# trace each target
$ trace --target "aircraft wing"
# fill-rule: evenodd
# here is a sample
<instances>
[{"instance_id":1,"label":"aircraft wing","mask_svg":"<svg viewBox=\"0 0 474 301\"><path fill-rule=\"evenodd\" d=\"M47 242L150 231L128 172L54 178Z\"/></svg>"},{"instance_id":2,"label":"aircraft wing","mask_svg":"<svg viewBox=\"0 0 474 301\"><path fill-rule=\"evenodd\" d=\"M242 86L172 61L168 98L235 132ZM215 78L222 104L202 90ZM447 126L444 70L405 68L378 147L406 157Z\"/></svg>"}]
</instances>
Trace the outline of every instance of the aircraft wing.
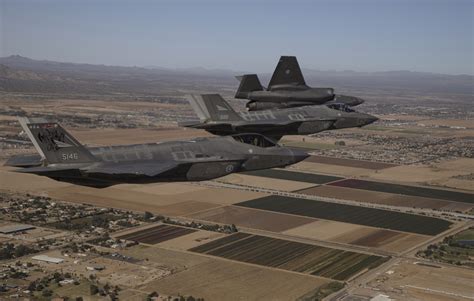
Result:
<instances>
[{"instance_id":1,"label":"aircraft wing","mask_svg":"<svg viewBox=\"0 0 474 301\"><path fill-rule=\"evenodd\" d=\"M286 126L294 124L297 125L301 124L303 122L311 122L332 123L336 121L336 119L332 118L307 118L303 120L288 120L280 121L276 120L271 122L262 123L254 122L241 122L237 124L234 124L235 129L240 130L244 130L250 128L255 128L259 129L264 128L275 128L283 126Z\"/></svg>"},{"instance_id":2,"label":"aircraft wing","mask_svg":"<svg viewBox=\"0 0 474 301\"><path fill-rule=\"evenodd\" d=\"M40 174L45 174L54 172L67 171L76 171L80 169L81 167L86 166L83 164L79 164L81 165L74 165L54 166L40 166L23 168L16 170L15 171L15 172L24 173Z\"/></svg>"},{"instance_id":3,"label":"aircraft wing","mask_svg":"<svg viewBox=\"0 0 474 301\"><path fill-rule=\"evenodd\" d=\"M139 175L153 177L170 170L178 166L178 163L174 162L149 162L115 163L104 163L94 164L87 167L81 169L81 171L89 174L98 174L121 175Z\"/></svg>"},{"instance_id":4,"label":"aircraft wing","mask_svg":"<svg viewBox=\"0 0 474 301\"><path fill-rule=\"evenodd\" d=\"M228 131L232 131L232 124L227 122L206 122L194 121L191 121L187 122L179 122L178 125L182 127L186 127L200 129L212 131L213 130Z\"/></svg>"}]
</instances>

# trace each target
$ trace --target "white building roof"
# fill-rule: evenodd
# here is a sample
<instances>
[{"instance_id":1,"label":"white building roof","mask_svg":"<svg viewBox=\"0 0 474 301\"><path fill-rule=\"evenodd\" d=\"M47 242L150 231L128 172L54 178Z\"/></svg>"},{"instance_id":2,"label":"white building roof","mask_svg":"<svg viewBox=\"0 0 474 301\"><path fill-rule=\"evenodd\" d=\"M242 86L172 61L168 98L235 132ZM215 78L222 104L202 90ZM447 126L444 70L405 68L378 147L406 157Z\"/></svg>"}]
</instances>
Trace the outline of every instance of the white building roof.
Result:
<instances>
[{"instance_id":1,"label":"white building roof","mask_svg":"<svg viewBox=\"0 0 474 301\"><path fill-rule=\"evenodd\" d=\"M12 225L9 225L1 227L0 228L0 233L4 234L8 234L18 232L29 230L35 228L35 226L24 224L16 224Z\"/></svg>"},{"instance_id":2,"label":"white building roof","mask_svg":"<svg viewBox=\"0 0 474 301\"><path fill-rule=\"evenodd\" d=\"M64 259L52 257L45 255L36 255L38 256L33 256L32 259L40 261L44 261L45 262L59 264L57 263L61 263L65 260Z\"/></svg>"},{"instance_id":3,"label":"white building roof","mask_svg":"<svg viewBox=\"0 0 474 301\"><path fill-rule=\"evenodd\" d=\"M382 294L378 294L378 295L370 299L370 301L391 301L394 299L392 299L387 295Z\"/></svg>"}]
</instances>

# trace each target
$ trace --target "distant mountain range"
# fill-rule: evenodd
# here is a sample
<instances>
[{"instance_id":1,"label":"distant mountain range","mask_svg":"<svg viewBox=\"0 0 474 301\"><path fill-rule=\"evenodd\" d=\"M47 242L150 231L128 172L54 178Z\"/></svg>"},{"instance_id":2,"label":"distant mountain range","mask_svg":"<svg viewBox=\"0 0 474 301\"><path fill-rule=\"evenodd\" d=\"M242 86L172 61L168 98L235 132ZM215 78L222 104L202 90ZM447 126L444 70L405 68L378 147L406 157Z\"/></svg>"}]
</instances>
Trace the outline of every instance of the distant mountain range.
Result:
<instances>
[{"instance_id":1,"label":"distant mountain range","mask_svg":"<svg viewBox=\"0 0 474 301\"><path fill-rule=\"evenodd\" d=\"M36 60L16 55L0 58L0 91L68 93L95 93L104 94L133 93L147 95L170 93L184 94L189 91L218 92L226 91L229 93L237 88L238 83L234 77L243 73L230 70L198 68L188 68L172 69L153 66L139 67L112 66ZM331 87L348 91L353 90L365 91L375 89L398 91L410 91L420 93L439 93L472 95L474 86L474 76L468 75L450 75L421 72L401 71L374 72L338 71L322 71L310 69L302 69L309 86ZM267 83L273 70L268 73L259 75L263 84Z\"/></svg>"}]
</instances>

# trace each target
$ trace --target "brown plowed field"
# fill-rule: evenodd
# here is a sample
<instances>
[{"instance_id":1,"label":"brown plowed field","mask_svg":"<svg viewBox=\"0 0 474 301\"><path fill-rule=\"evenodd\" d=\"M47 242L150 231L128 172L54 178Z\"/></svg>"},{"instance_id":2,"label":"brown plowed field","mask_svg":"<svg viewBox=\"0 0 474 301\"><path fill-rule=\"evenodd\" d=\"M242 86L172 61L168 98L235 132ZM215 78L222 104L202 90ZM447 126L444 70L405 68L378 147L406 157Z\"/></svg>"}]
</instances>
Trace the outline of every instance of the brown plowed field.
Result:
<instances>
[{"instance_id":1,"label":"brown plowed field","mask_svg":"<svg viewBox=\"0 0 474 301\"><path fill-rule=\"evenodd\" d=\"M398 232L387 230L379 230L377 231L372 233L361 238L352 241L351 243L358 245L361 245L371 247L377 247L384 244L387 241L396 239L396 237L403 236L404 234Z\"/></svg>"},{"instance_id":2,"label":"brown plowed field","mask_svg":"<svg viewBox=\"0 0 474 301\"><path fill-rule=\"evenodd\" d=\"M352 200L361 202L381 204L393 206L412 207L433 209L467 211L474 207L474 205L465 203L454 202L422 197L410 196L364 190L342 187L328 186L324 185L298 191L298 193L339 199Z\"/></svg>"},{"instance_id":3,"label":"brown plowed field","mask_svg":"<svg viewBox=\"0 0 474 301\"><path fill-rule=\"evenodd\" d=\"M413 234L407 234L409 235L404 235L395 237L395 239L390 239L392 240L385 241L385 244L380 246L379 248L386 251L393 252L401 252L420 244L426 241L431 238L426 236Z\"/></svg>"},{"instance_id":4,"label":"brown plowed field","mask_svg":"<svg viewBox=\"0 0 474 301\"><path fill-rule=\"evenodd\" d=\"M400 252L412 247L430 238L429 236L405 233L394 231L338 222L334 221L319 220L314 222L290 229L284 232L285 234L313 239L322 240L347 244L351 244L379 249L392 252Z\"/></svg>"},{"instance_id":5,"label":"brown plowed field","mask_svg":"<svg viewBox=\"0 0 474 301\"><path fill-rule=\"evenodd\" d=\"M238 262L201 256L196 253L174 253L186 257L187 262L196 257L205 262L195 265L188 266L184 270L146 284L143 289L147 291L158 291L163 294L176 295L183 294L185 286L186 294L198 296L207 300L216 300L237 301L246 300L250 301L271 300L278 301L295 300L299 297L308 293L329 282L328 279L301 274L293 273L282 270L266 268L259 266L244 264ZM163 250L158 249L151 252L161 255ZM162 261L158 256L158 262Z\"/></svg>"},{"instance_id":6,"label":"brown plowed field","mask_svg":"<svg viewBox=\"0 0 474 301\"><path fill-rule=\"evenodd\" d=\"M233 206L226 206L190 215L191 218L213 222L227 224L234 224L238 226L269 231L278 232L284 231L296 227L316 221L313 218L301 217L252 209Z\"/></svg>"},{"instance_id":7,"label":"brown plowed field","mask_svg":"<svg viewBox=\"0 0 474 301\"><path fill-rule=\"evenodd\" d=\"M277 179L266 177L255 176L244 174L234 173L218 179L220 180L218 181L227 183L247 186L263 188L269 189L273 189L277 188L282 191L292 191L304 189L314 186L314 184L305 182L293 181L289 180Z\"/></svg>"},{"instance_id":8,"label":"brown plowed field","mask_svg":"<svg viewBox=\"0 0 474 301\"><path fill-rule=\"evenodd\" d=\"M159 225L154 227L148 228L127 234L116 237L119 239L123 239L127 240L136 241L140 243L151 244L156 244L168 240L191 233L196 232L196 230L186 228L167 225Z\"/></svg>"},{"instance_id":9,"label":"brown plowed field","mask_svg":"<svg viewBox=\"0 0 474 301\"><path fill-rule=\"evenodd\" d=\"M312 155L304 161L308 162L335 165L351 167L369 169L378 170L397 166L399 165L394 164L379 162L374 162L358 160L329 157Z\"/></svg>"}]
</instances>

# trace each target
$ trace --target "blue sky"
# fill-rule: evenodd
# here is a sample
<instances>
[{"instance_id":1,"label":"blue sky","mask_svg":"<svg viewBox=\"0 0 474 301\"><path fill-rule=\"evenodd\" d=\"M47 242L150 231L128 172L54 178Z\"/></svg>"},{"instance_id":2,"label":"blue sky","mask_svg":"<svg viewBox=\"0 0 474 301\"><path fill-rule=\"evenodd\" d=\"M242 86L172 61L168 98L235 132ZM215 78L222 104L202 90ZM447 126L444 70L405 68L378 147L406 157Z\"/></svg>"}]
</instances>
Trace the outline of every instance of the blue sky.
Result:
<instances>
[{"instance_id":1,"label":"blue sky","mask_svg":"<svg viewBox=\"0 0 474 301\"><path fill-rule=\"evenodd\" d=\"M0 56L15 54L40 59L113 65L160 66L174 68L198 67L232 69L240 71L271 72L280 55L296 55L305 68L328 70L384 71L391 70L407 70L454 74L473 74L473 19L474 1L454 0L392 0L274 1L233 1L229 0L209 1L176 0L172 1L94 1L0 0Z\"/></svg>"}]
</instances>

